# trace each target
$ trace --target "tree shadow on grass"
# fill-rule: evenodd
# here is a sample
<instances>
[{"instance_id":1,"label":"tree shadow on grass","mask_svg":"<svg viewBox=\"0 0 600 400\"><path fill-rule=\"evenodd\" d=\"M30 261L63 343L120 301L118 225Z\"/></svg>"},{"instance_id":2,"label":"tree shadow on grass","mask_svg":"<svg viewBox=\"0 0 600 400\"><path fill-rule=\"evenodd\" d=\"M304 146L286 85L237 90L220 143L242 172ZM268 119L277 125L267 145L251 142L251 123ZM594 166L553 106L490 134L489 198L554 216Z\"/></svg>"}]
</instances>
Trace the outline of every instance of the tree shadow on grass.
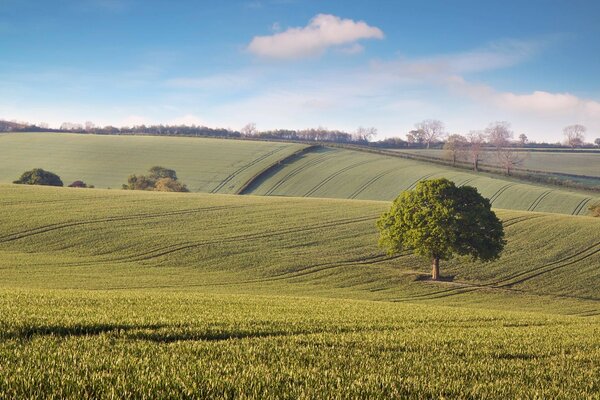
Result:
<instances>
[{"instance_id":1,"label":"tree shadow on grass","mask_svg":"<svg viewBox=\"0 0 600 400\"><path fill-rule=\"evenodd\" d=\"M36 337L65 338L98 336L104 334L112 335L119 339L149 341L159 343L171 343L181 341L222 341L234 339L261 338L300 335L315 332L263 331L247 332L225 331L202 331L199 327L197 331L177 325L177 326L161 324L142 324L138 325L122 324L80 324L76 325L47 325L22 327L11 330L0 332L0 340L31 340Z\"/></svg>"},{"instance_id":2,"label":"tree shadow on grass","mask_svg":"<svg viewBox=\"0 0 600 400\"><path fill-rule=\"evenodd\" d=\"M455 278L456 275L441 275L437 281L435 281L431 279L431 275L427 274L420 274L415 276L415 281L420 281L441 282L453 282Z\"/></svg>"}]
</instances>

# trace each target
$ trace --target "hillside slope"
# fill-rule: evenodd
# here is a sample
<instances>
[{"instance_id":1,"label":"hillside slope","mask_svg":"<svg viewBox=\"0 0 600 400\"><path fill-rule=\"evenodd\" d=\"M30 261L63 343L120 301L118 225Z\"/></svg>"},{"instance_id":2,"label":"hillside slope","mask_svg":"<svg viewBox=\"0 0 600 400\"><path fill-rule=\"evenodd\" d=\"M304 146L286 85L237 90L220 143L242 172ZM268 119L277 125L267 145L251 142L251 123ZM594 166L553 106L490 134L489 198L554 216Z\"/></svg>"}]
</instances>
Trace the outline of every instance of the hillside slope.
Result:
<instances>
[{"instance_id":1,"label":"hillside slope","mask_svg":"<svg viewBox=\"0 0 600 400\"><path fill-rule=\"evenodd\" d=\"M304 147L300 144L199 138L138 136L113 136L51 133L13 133L0 135L0 182L7 183L16 180L23 171L34 168L43 168L59 174L66 185L78 179L101 188L120 188L130 174L145 174L150 167L157 165L175 169L181 181L187 184L191 191L227 193L233 193L258 172Z\"/></svg>"},{"instance_id":2,"label":"hillside slope","mask_svg":"<svg viewBox=\"0 0 600 400\"><path fill-rule=\"evenodd\" d=\"M600 219L498 210L505 224L508 244L500 261L484 264L458 259L442 264L442 274L450 281L437 283L428 282L429 263L409 254L387 257L377 246L376 217L390 205L384 202L190 194L171 194L10 186L0 186L0 266L3 288L110 289L165 288L208 292L221 291L286 294L413 302L427 301L460 304L477 303L503 307L537 308L569 312L599 313L600 295L597 283L600 279Z\"/></svg>"},{"instance_id":3,"label":"hillside slope","mask_svg":"<svg viewBox=\"0 0 600 400\"><path fill-rule=\"evenodd\" d=\"M523 183L516 181L462 171L424 162L343 149L324 148L303 155L263 176L253 184L249 193L257 195L342 198L350 199L391 200L404 190L411 189L422 179L445 177L454 181L458 184L474 186L498 208L580 215L588 214L588 205L600 202L600 196Z\"/></svg>"}]
</instances>

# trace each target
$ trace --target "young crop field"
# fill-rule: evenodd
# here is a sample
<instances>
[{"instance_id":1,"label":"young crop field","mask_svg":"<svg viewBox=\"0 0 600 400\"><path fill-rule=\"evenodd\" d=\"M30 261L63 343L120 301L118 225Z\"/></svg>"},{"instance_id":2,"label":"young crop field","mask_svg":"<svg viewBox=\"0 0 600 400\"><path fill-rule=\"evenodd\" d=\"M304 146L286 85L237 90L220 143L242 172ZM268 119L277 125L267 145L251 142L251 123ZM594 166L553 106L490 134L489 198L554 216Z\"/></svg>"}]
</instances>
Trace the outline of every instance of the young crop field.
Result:
<instances>
[{"instance_id":1,"label":"young crop field","mask_svg":"<svg viewBox=\"0 0 600 400\"><path fill-rule=\"evenodd\" d=\"M389 257L377 247L376 217L390 206L388 202L219 195L157 193L0 185L0 392L4 397L105 398L113 397L280 398L595 398L600 391L600 295L597 284L600 276L600 219L499 210L509 242L501 259L485 264L462 259L442 263L443 282L428 282L429 263L407 253Z\"/></svg>"},{"instance_id":2,"label":"young crop field","mask_svg":"<svg viewBox=\"0 0 600 400\"><path fill-rule=\"evenodd\" d=\"M113 136L47 133L16 133L3 135L0 139L0 148L3 154L0 158L0 182L7 183L16 180L24 171L36 168L42 168L58 174L66 185L78 179L101 188L120 188L131 174L145 174L150 167L157 165L176 170L179 178L191 191L227 193L233 193L258 172L304 147L298 144L198 138L145 136Z\"/></svg>"},{"instance_id":3,"label":"young crop field","mask_svg":"<svg viewBox=\"0 0 600 400\"><path fill-rule=\"evenodd\" d=\"M433 164L363 152L326 148L306 154L272 171L255 182L250 189L251 194L273 196L322 197L337 198L380 200L391 200L397 196L400 191L414 188L417 182L424 179L445 177L461 185L468 185L476 187L482 195L490 199L494 207L518 210L547 212L578 215L588 214L588 207L600 201L600 196L596 194L589 194L536 185L448 168Z\"/></svg>"}]
</instances>

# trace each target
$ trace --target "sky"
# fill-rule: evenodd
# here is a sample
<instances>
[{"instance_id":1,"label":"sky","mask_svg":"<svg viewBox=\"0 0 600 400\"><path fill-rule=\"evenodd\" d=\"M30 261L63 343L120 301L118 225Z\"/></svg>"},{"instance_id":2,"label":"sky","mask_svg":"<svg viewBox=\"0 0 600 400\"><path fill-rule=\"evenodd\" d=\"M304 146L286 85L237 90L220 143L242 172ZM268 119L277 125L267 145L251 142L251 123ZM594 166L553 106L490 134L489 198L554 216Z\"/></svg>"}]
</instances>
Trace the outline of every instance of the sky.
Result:
<instances>
[{"instance_id":1,"label":"sky","mask_svg":"<svg viewBox=\"0 0 600 400\"><path fill-rule=\"evenodd\" d=\"M509 121L516 136L524 132L531 140L554 142L561 140L563 126L578 123L587 126L587 142L600 135L600 0L491 1L469 0L437 1L279 0L161 1L143 0L0 0L0 119L47 123L56 128L63 122L93 121L96 125L191 124L238 130L253 121L259 130L323 127L351 132L360 126L377 128L379 138L404 136L417 122L427 119L443 120L447 133L464 133L482 128L495 121Z\"/></svg>"}]
</instances>

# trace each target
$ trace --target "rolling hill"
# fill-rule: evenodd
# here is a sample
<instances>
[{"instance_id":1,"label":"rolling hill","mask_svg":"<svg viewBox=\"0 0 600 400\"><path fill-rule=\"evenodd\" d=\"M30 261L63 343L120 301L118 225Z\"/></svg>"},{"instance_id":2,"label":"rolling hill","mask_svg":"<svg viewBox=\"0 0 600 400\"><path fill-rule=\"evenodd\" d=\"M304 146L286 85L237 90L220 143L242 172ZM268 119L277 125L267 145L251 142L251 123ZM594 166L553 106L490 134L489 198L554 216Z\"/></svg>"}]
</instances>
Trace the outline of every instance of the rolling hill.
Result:
<instances>
[{"instance_id":1,"label":"rolling hill","mask_svg":"<svg viewBox=\"0 0 600 400\"><path fill-rule=\"evenodd\" d=\"M142 192L0 185L0 393L11 398L127 398L174 397L193 398L410 398L592 398L599 392L598 373L600 310L597 284L600 272L600 219L530 212L498 210L509 240L501 260L483 265L462 259L442 264L443 282L427 281L429 263L407 253L388 257L376 245L375 219L390 203L375 201Z\"/></svg>"},{"instance_id":2,"label":"rolling hill","mask_svg":"<svg viewBox=\"0 0 600 400\"><path fill-rule=\"evenodd\" d=\"M260 142L220 139L147 136L111 136L55 133L13 133L0 135L0 148L3 154L0 158L0 182L11 182L17 179L23 171L38 167L57 173L67 185L78 179L101 188L120 188L130 174L145 174L150 167L157 165L175 169L180 180L188 185L190 191L232 193L258 172L306 146L290 143Z\"/></svg>"},{"instance_id":3,"label":"rolling hill","mask_svg":"<svg viewBox=\"0 0 600 400\"><path fill-rule=\"evenodd\" d=\"M187 184L191 191L215 193L238 193L273 196L333 198L372 200L392 200L402 191L414 187L420 179L446 177L461 185L473 185L498 208L578 215L586 215L590 205L600 202L598 193L570 191L553 187L529 184L516 180L458 170L424 162L365 152L326 147L310 147L302 144L219 139L154 137L150 136L109 136L47 133L15 133L0 135L0 146L4 155L0 159L0 182L13 182L24 170L39 167L58 173L66 184L79 178L98 187L120 188L131 173L144 174L152 165L159 165L176 170L181 181Z\"/></svg>"}]
</instances>

